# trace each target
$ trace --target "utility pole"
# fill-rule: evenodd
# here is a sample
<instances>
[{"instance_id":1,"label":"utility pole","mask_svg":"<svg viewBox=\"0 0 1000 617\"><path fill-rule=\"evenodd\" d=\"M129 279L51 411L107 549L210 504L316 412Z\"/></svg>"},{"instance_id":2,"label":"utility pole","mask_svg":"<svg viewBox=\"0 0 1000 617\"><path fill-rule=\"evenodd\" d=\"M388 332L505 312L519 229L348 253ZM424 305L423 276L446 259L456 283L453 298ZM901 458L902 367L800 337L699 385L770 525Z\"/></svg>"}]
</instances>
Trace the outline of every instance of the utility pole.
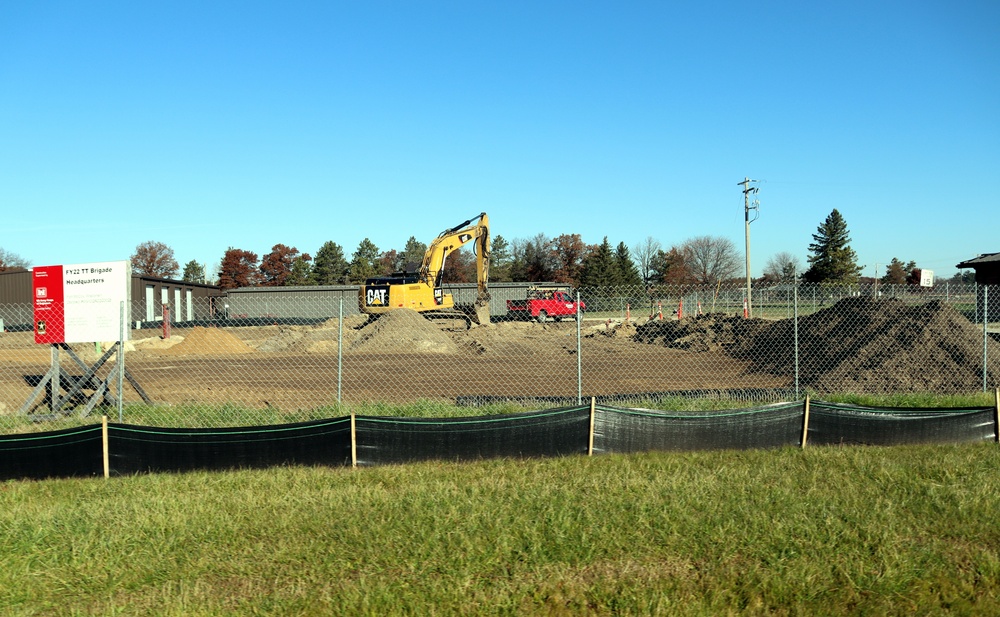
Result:
<instances>
[{"instance_id":1,"label":"utility pole","mask_svg":"<svg viewBox=\"0 0 1000 617\"><path fill-rule=\"evenodd\" d=\"M750 223L757 219L759 215L759 203L756 199L751 206L749 199L749 195L758 193L759 187L750 185L757 182L746 177L743 181L736 184L743 186L743 190L745 206L746 273L747 316L752 318L752 301L750 245ZM755 211L755 215L753 219L749 218L751 209Z\"/></svg>"}]
</instances>

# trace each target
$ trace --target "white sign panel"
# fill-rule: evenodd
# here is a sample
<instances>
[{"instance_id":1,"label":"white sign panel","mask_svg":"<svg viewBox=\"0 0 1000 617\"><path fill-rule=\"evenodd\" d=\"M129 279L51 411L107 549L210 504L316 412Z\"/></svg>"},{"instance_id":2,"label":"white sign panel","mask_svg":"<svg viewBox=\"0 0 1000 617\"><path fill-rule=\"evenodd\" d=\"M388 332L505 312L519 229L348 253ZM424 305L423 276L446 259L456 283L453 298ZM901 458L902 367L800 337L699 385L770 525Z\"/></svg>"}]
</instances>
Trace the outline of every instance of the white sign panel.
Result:
<instances>
[{"instance_id":1,"label":"white sign panel","mask_svg":"<svg viewBox=\"0 0 1000 617\"><path fill-rule=\"evenodd\" d=\"M130 302L130 264L126 261L81 264L37 267L33 270L35 333L35 343L75 343L109 341L117 341L122 334L122 311L124 302L125 320L129 318ZM128 338L129 329L125 327L124 334Z\"/></svg>"},{"instance_id":2,"label":"white sign panel","mask_svg":"<svg viewBox=\"0 0 1000 617\"><path fill-rule=\"evenodd\" d=\"M934 274L933 270L925 269L921 269L920 280L920 286L927 287L934 287Z\"/></svg>"}]
</instances>

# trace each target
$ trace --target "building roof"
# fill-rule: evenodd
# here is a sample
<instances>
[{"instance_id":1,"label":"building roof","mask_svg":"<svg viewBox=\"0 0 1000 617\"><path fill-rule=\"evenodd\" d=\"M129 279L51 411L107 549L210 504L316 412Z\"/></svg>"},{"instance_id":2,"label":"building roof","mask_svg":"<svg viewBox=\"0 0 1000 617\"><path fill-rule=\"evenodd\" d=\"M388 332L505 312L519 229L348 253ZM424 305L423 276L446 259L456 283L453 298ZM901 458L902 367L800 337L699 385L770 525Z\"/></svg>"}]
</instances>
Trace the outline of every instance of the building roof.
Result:
<instances>
[{"instance_id":1,"label":"building roof","mask_svg":"<svg viewBox=\"0 0 1000 617\"><path fill-rule=\"evenodd\" d=\"M964 261L956 265L957 268L975 268L978 266L987 264L1000 266L1000 253L984 253L986 254L981 254L976 258Z\"/></svg>"}]
</instances>

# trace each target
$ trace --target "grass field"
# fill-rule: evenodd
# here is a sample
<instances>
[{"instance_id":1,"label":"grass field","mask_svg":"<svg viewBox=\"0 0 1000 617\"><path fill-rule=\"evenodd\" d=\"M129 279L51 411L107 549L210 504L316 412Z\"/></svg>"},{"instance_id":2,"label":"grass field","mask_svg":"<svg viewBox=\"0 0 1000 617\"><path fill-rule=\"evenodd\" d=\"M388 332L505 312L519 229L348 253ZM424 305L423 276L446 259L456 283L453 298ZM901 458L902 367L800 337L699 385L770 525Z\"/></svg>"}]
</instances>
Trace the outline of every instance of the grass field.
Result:
<instances>
[{"instance_id":1,"label":"grass field","mask_svg":"<svg viewBox=\"0 0 1000 617\"><path fill-rule=\"evenodd\" d=\"M958 446L820 448L487 461L464 465L441 463L362 469L296 468L103 479L0 483L0 615L406 615L489 615L996 614L1000 595L1000 448L995 443Z\"/></svg>"}]
</instances>

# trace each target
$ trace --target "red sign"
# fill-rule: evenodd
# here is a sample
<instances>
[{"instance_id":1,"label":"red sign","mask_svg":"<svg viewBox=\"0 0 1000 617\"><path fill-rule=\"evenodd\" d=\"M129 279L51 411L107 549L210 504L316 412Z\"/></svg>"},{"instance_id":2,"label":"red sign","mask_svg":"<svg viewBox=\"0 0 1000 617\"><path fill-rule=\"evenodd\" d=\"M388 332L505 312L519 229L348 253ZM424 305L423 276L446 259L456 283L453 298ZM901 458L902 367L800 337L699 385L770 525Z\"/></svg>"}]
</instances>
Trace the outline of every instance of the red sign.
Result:
<instances>
[{"instance_id":1,"label":"red sign","mask_svg":"<svg viewBox=\"0 0 1000 617\"><path fill-rule=\"evenodd\" d=\"M33 294L35 342L39 344L58 343L65 342L65 310L64 297L63 266L45 266L33 268Z\"/></svg>"}]
</instances>

